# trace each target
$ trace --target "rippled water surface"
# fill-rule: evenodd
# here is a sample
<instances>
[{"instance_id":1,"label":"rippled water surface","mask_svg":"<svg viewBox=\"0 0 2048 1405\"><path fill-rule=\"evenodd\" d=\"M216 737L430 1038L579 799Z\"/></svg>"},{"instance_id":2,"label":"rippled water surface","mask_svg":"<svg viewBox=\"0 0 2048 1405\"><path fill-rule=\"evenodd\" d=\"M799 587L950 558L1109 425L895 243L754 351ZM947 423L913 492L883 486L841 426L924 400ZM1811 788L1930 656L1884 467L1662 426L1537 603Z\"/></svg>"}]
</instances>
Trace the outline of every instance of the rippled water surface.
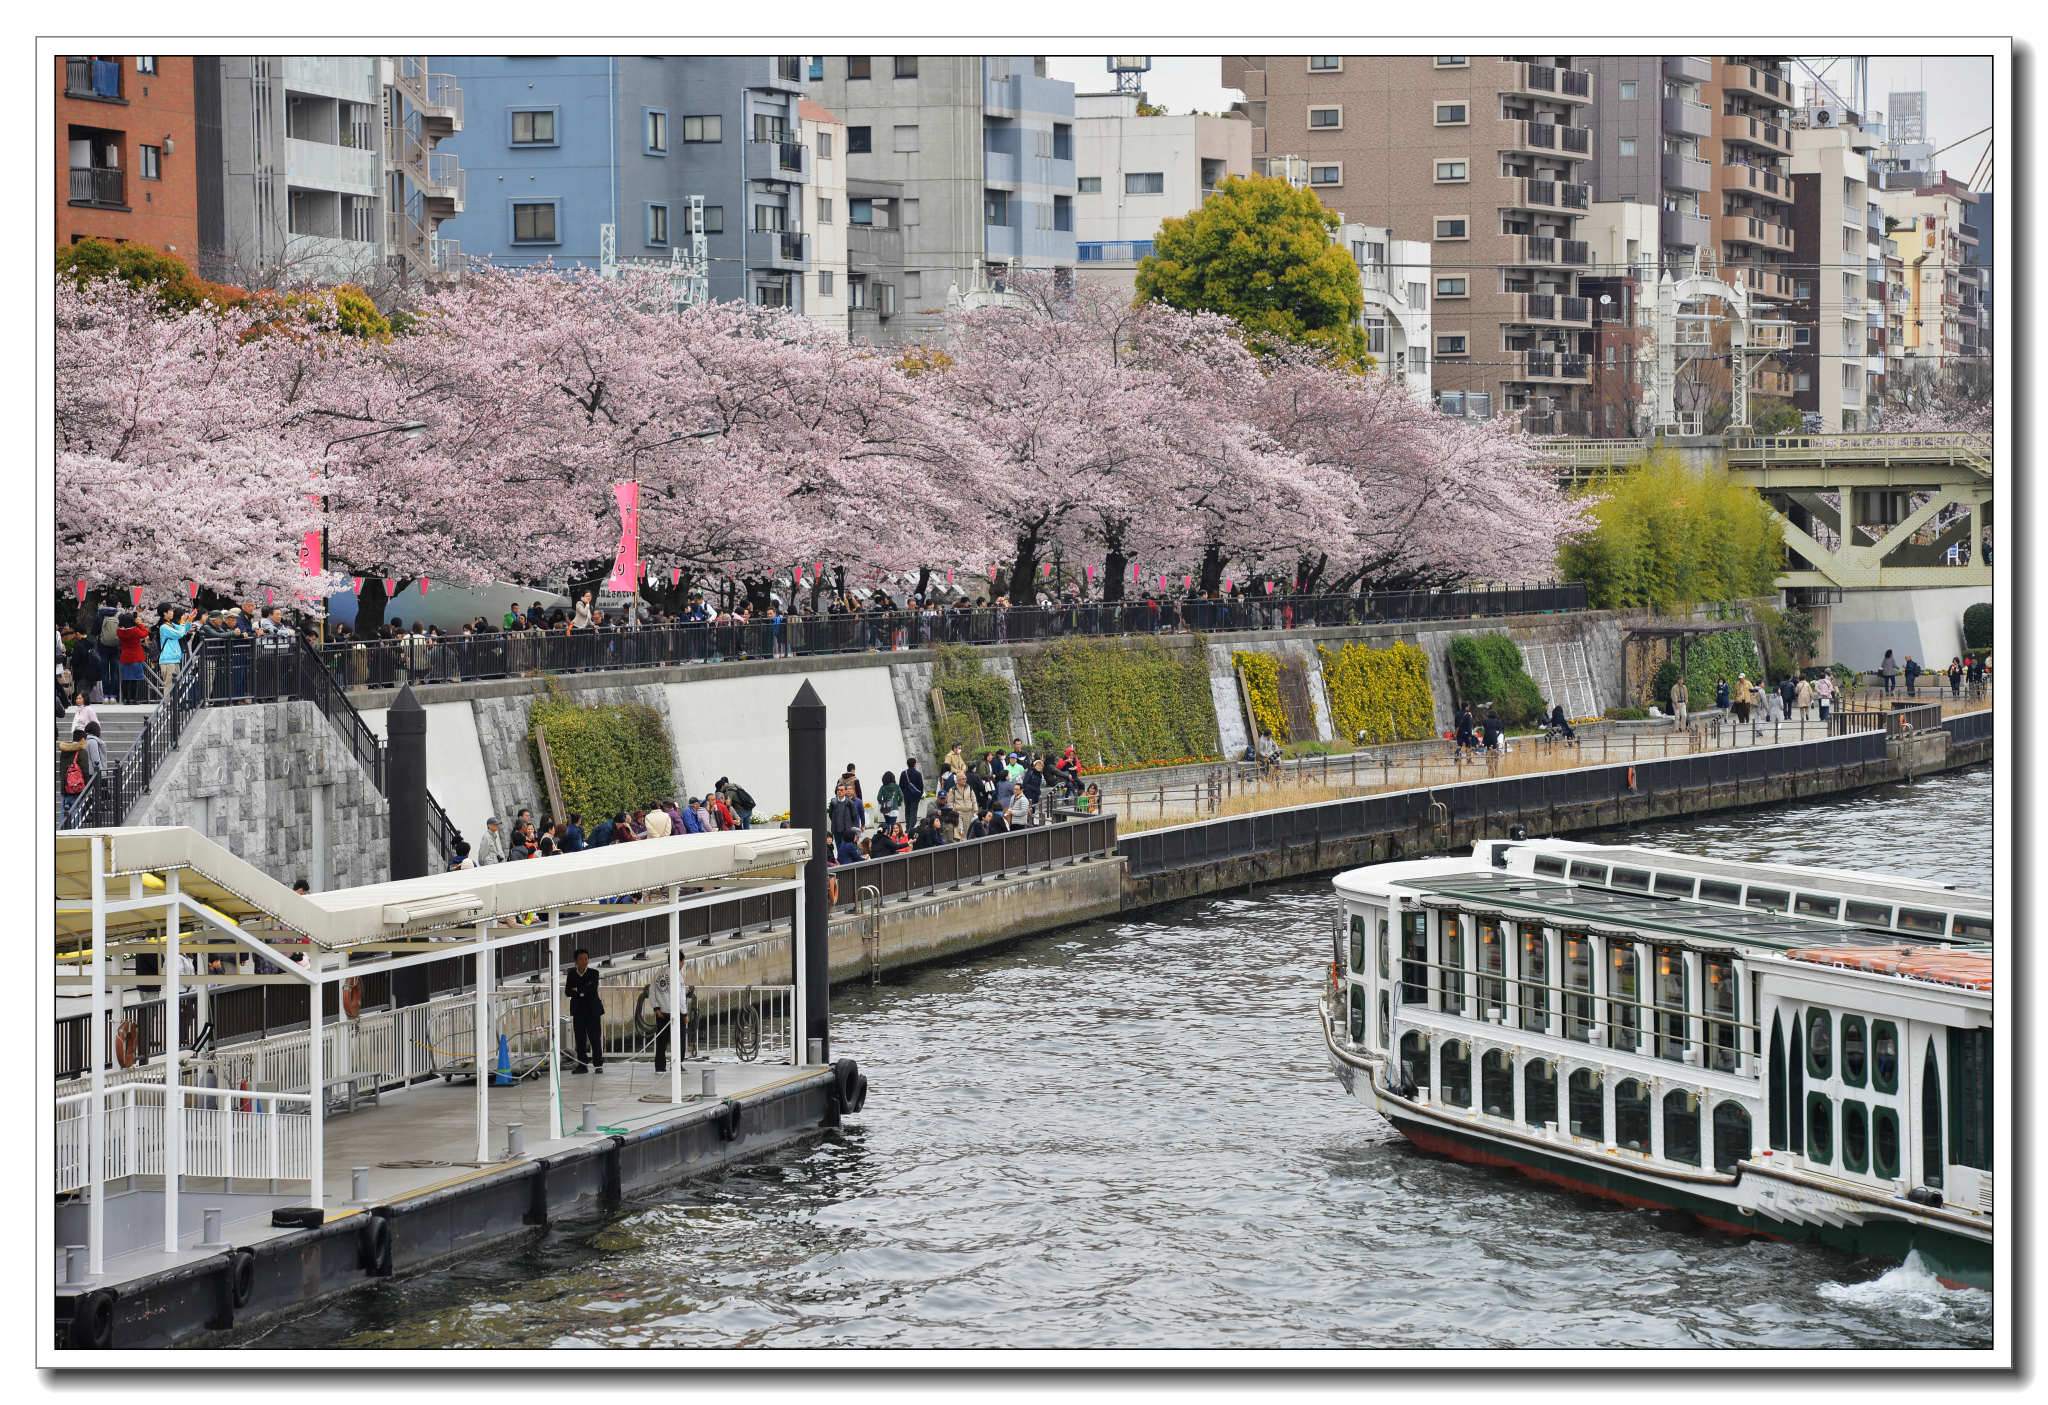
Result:
<instances>
[{"instance_id":1,"label":"rippled water surface","mask_svg":"<svg viewBox=\"0 0 2048 1405\"><path fill-rule=\"evenodd\" d=\"M1340 1092L1327 1067L1313 1012L1327 940L1328 885L1319 881L1074 929L834 997L834 1050L858 1057L872 1084L867 1110L840 1132L596 1220L558 1227L540 1243L419 1280L398 1280L277 1329L249 1345L380 1347L824 1346L1009 1347L1990 1346L1991 1296L1942 1290L1924 1273L1814 1245L1747 1242L1700 1231L1683 1215L1635 1211L1420 1152ZM1982 769L1847 800L1639 830L1639 841L1699 854L1886 870L1989 891L1992 772Z\"/></svg>"}]
</instances>

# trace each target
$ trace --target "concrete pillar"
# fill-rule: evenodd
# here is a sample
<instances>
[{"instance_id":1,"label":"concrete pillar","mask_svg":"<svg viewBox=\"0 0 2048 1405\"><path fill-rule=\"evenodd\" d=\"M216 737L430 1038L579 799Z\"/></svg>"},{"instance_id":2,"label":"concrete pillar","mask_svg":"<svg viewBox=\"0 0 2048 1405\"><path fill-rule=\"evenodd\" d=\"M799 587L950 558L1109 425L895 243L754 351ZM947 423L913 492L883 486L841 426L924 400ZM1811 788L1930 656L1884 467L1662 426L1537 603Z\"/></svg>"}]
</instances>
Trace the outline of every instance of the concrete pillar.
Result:
<instances>
[{"instance_id":1,"label":"concrete pillar","mask_svg":"<svg viewBox=\"0 0 2048 1405\"><path fill-rule=\"evenodd\" d=\"M822 1061L830 1063L829 1022L829 907L827 893L827 765L825 757L827 707L807 680L788 708L790 828L809 830L813 840L800 897L802 923L796 930L796 981L802 996L800 1019L806 1049L810 1040L822 1041Z\"/></svg>"}]
</instances>

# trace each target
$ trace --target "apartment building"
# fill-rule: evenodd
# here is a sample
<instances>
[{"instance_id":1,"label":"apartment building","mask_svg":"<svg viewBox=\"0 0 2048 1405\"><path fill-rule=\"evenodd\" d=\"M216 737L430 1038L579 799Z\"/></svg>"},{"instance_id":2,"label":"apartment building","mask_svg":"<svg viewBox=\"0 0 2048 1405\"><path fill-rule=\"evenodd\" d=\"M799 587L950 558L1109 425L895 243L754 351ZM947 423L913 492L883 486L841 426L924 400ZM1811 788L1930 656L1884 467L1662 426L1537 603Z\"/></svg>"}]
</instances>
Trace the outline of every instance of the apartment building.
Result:
<instances>
[{"instance_id":1,"label":"apartment building","mask_svg":"<svg viewBox=\"0 0 2048 1405\"><path fill-rule=\"evenodd\" d=\"M860 276L851 266L864 256L886 269L900 246L900 270L893 285L870 279L874 341L916 342L937 334L947 303L997 288L1012 269L1042 269L1070 275L1076 261L1074 226L1073 84L1047 79L1042 56L829 56L813 62L812 96L846 123L848 213L864 200L871 221L888 217L890 224L869 223L864 251L849 225L850 280Z\"/></svg>"},{"instance_id":2,"label":"apartment building","mask_svg":"<svg viewBox=\"0 0 2048 1405\"><path fill-rule=\"evenodd\" d=\"M1077 276L1134 290L1137 262L1148 256L1162 221L1196 210L1225 176L1251 174L1251 124L1241 117L1139 115L1137 92L1076 94L1073 130L1075 161L1074 230L1077 243Z\"/></svg>"},{"instance_id":3,"label":"apartment building","mask_svg":"<svg viewBox=\"0 0 2048 1405\"><path fill-rule=\"evenodd\" d=\"M1281 171L1292 158L1305 163L1308 183L1332 209L1364 212L1394 234L1431 245L1430 375L1440 410L1483 418L1503 413L1580 416L1587 408L1594 326L1578 280L1589 271L1590 253L1578 230L1591 199L1584 169L1591 157L1592 74L1567 56L1224 56L1221 82L1246 94L1238 108L1251 120L1254 169Z\"/></svg>"},{"instance_id":4,"label":"apartment building","mask_svg":"<svg viewBox=\"0 0 2048 1405\"><path fill-rule=\"evenodd\" d=\"M1659 279L1680 272L1663 262L1672 254L1664 236L1669 226L1668 213L1648 201L1595 199L1580 227L1589 248L1592 273L1579 281L1593 320L1595 342L1590 371L1590 402L1584 414L1576 419L1528 419L1532 431L1599 437L1630 437L1650 431L1649 395L1656 352L1654 334ZM1686 249L1684 267L1690 268L1692 250Z\"/></svg>"},{"instance_id":5,"label":"apartment building","mask_svg":"<svg viewBox=\"0 0 2048 1405\"><path fill-rule=\"evenodd\" d=\"M1395 239L1389 227L1348 222L1340 225L1332 238L1350 252L1359 268L1363 301L1360 323L1366 331L1367 349L1375 359L1378 371L1401 380L1420 396L1431 396L1430 320L1431 245L1426 241Z\"/></svg>"},{"instance_id":6,"label":"apartment building","mask_svg":"<svg viewBox=\"0 0 2048 1405\"><path fill-rule=\"evenodd\" d=\"M1703 152L1714 131L1713 113L1701 96L1713 76L1712 60L1699 56L1602 56L1584 60L1592 79L1596 114L1588 180L1594 202L1639 203L1657 212L1660 226L1654 246L1663 267L1675 271L1690 270L1699 251L1714 251L1715 167Z\"/></svg>"},{"instance_id":7,"label":"apartment building","mask_svg":"<svg viewBox=\"0 0 2048 1405\"><path fill-rule=\"evenodd\" d=\"M845 172L844 123L832 112L807 98L799 99L800 140L811 153L811 179L803 186L804 223L811 233L809 288L801 301L809 318L844 339L849 330L849 215Z\"/></svg>"},{"instance_id":8,"label":"apartment building","mask_svg":"<svg viewBox=\"0 0 2048 1405\"><path fill-rule=\"evenodd\" d=\"M1786 57L1729 56L1711 59L1711 75L1699 85L1700 99L1712 115L1713 133L1699 141L1701 154L1713 168L1714 184L1710 208L1722 276L1745 283L1753 295L1769 300L1791 298L1794 294L1789 266L1794 260L1795 238L1790 221L1794 201L1789 163L1792 150L1790 118L1795 95Z\"/></svg>"},{"instance_id":9,"label":"apartment building","mask_svg":"<svg viewBox=\"0 0 2048 1405\"><path fill-rule=\"evenodd\" d=\"M58 146L55 234L60 247L90 236L116 243L136 242L192 259L199 241L198 199L192 59L185 56L57 56L55 123Z\"/></svg>"},{"instance_id":10,"label":"apartment building","mask_svg":"<svg viewBox=\"0 0 2048 1405\"><path fill-rule=\"evenodd\" d=\"M1792 322L1792 348L1780 359L1792 378L1792 404L1828 431L1853 431L1866 427L1870 413L1882 405L1886 318L1883 215L1871 197L1867 157L1877 144L1875 137L1853 122L1820 126L1807 121L1793 125L1792 181L1795 197L1793 220L1798 256L1790 266L1795 294L1785 313Z\"/></svg>"},{"instance_id":11,"label":"apartment building","mask_svg":"<svg viewBox=\"0 0 2048 1405\"><path fill-rule=\"evenodd\" d=\"M436 57L432 62L467 93L468 122L443 145L460 158L470 188L468 207L448 224L464 255L513 266L604 263L605 228L612 229L614 259L665 260L686 243L692 202L701 200L709 263L710 298L802 308L811 261L805 199L815 156L801 134L800 100L806 88L806 64L799 56L471 56Z\"/></svg>"},{"instance_id":12,"label":"apartment building","mask_svg":"<svg viewBox=\"0 0 2048 1405\"><path fill-rule=\"evenodd\" d=\"M1979 226L1972 221L1980 197L1941 171L1922 186L1894 190L1888 187L1878 197L1900 253L1906 302L1903 312L1903 354L1907 374L1916 366L1941 369L1960 357L1975 361L1983 356L1979 318L1983 299L1978 262Z\"/></svg>"}]
</instances>

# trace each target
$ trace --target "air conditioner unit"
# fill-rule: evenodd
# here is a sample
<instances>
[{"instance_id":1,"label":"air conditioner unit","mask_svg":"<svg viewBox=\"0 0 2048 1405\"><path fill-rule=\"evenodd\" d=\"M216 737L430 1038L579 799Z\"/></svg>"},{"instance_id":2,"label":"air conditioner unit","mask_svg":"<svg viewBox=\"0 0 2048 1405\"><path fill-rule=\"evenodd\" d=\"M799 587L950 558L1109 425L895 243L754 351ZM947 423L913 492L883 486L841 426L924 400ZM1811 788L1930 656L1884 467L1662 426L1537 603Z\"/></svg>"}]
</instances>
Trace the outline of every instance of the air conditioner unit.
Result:
<instances>
[{"instance_id":1,"label":"air conditioner unit","mask_svg":"<svg viewBox=\"0 0 2048 1405\"><path fill-rule=\"evenodd\" d=\"M1822 104L1809 109L1809 119L1812 127L1819 128L1850 125L1850 115L1846 109L1837 104Z\"/></svg>"}]
</instances>

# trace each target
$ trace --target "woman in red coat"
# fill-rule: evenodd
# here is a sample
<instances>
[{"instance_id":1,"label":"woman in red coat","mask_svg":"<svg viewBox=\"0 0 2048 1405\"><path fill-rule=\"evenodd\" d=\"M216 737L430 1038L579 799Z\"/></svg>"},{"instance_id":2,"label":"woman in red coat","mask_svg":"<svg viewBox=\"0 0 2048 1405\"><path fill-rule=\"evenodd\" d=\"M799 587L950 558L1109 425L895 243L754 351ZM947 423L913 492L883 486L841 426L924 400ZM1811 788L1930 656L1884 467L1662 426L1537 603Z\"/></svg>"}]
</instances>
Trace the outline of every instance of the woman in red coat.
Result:
<instances>
[{"instance_id":1,"label":"woman in red coat","mask_svg":"<svg viewBox=\"0 0 2048 1405\"><path fill-rule=\"evenodd\" d=\"M138 624L135 613L130 611L119 614L116 631L119 648L120 676L120 701L125 704L143 704L148 701L147 690L145 643L148 630Z\"/></svg>"}]
</instances>

